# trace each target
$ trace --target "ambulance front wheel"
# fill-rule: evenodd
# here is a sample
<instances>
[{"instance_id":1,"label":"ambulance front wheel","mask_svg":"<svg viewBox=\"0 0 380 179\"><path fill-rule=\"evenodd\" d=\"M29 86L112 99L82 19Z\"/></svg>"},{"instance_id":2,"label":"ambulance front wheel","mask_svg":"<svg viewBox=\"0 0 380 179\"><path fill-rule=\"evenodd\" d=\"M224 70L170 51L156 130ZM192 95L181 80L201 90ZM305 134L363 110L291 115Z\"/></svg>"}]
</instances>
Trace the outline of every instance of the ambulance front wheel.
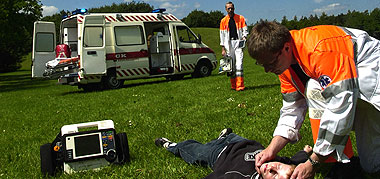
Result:
<instances>
[{"instance_id":1,"label":"ambulance front wheel","mask_svg":"<svg viewBox=\"0 0 380 179\"><path fill-rule=\"evenodd\" d=\"M192 77L206 77L211 75L212 68L211 64L204 60L202 61L200 61L197 65L193 74L192 73Z\"/></svg>"}]
</instances>

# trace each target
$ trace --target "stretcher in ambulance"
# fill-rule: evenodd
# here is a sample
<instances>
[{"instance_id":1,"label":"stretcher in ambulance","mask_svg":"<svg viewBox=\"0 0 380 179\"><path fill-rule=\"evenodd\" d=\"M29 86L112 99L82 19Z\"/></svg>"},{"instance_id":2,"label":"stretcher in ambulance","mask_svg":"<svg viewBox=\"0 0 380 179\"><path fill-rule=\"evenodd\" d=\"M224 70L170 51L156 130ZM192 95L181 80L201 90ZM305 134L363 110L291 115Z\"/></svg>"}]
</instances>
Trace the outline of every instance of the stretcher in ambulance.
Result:
<instances>
[{"instance_id":1,"label":"stretcher in ambulance","mask_svg":"<svg viewBox=\"0 0 380 179\"><path fill-rule=\"evenodd\" d=\"M214 51L202 42L200 36L196 36L188 26L171 14L162 11L150 13L89 13L84 9L74 11L71 15L64 18L60 24L59 45L56 46L55 24L51 22L38 21L34 23L32 62L32 78L47 78L58 79L58 83L62 84L75 85L86 90L94 88L105 88L114 89L119 88L123 85L124 80L157 77L165 77L169 79L180 79L189 74L195 77L208 77L218 64Z\"/></svg>"}]
</instances>

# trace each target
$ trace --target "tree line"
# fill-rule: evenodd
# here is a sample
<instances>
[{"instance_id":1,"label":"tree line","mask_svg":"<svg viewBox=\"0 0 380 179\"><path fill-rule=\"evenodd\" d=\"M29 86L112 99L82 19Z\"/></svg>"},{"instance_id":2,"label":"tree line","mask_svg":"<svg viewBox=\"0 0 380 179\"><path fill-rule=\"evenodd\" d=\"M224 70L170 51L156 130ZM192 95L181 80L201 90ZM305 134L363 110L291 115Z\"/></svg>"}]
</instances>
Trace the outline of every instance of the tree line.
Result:
<instances>
[{"instance_id":1,"label":"tree line","mask_svg":"<svg viewBox=\"0 0 380 179\"><path fill-rule=\"evenodd\" d=\"M307 18L308 17L302 17L298 19L296 16L291 20L288 20L285 15L280 23L284 25L290 30L297 29L301 29L307 27L318 25L334 25L352 28L359 29L363 30L368 32L368 34L375 38L380 39L380 8L376 8L370 12L367 10L363 12L353 11L349 11L345 14L333 15L329 16L325 13L322 13L319 17L316 15L311 15Z\"/></svg>"},{"instance_id":2,"label":"tree line","mask_svg":"<svg viewBox=\"0 0 380 179\"><path fill-rule=\"evenodd\" d=\"M0 72L16 71L20 66L22 56L28 54L32 49L32 43L33 23L38 20L55 22L57 33L57 41L59 38L59 27L63 16L70 12L63 10L51 16L42 17L42 5L40 0L4 0L0 5L0 24L4 24L0 30ZM380 39L380 9L376 8L370 12L368 10L363 12L353 11L349 11L345 14L333 15L329 16L323 12L321 16L314 15L298 18L296 15L292 20L288 20L285 15L280 23L291 29L299 29L310 26L324 24L336 25L360 29L367 31L373 37ZM190 12L182 21L190 27L202 27L219 28L220 21L225 15L220 11L205 12L197 9ZM89 13L136 12L150 12L155 8L147 3L132 1L104 6L89 9ZM252 24L248 26L250 28L255 24Z\"/></svg>"},{"instance_id":3,"label":"tree line","mask_svg":"<svg viewBox=\"0 0 380 179\"><path fill-rule=\"evenodd\" d=\"M217 10L218 11L205 12L201 10L194 10L187 15L187 16L182 19L182 21L190 27L202 27L219 28L219 26L221 19L225 16L222 12Z\"/></svg>"},{"instance_id":4,"label":"tree line","mask_svg":"<svg viewBox=\"0 0 380 179\"><path fill-rule=\"evenodd\" d=\"M39 20L42 16L42 9L40 4L38 0L2 0L0 4L0 23L2 26L0 29L0 72L5 72L14 71L20 67L21 60L24 55L28 54L31 50L33 26L34 21Z\"/></svg>"}]
</instances>

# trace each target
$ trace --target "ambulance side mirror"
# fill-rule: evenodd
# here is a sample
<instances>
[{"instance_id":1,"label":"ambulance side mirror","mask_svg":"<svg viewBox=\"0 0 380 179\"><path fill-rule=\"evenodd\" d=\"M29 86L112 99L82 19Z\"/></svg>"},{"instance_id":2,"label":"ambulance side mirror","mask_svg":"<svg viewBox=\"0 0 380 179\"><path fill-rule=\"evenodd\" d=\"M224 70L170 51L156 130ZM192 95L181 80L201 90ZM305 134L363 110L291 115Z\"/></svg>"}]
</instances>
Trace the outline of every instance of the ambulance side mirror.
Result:
<instances>
[{"instance_id":1,"label":"ambulance side mirror","mask_svg":"<svg viewBox=\"0 0 380 179\"><path fill-rule=\"evenodd\" d=\"M200 44L202 43L201 36L202 35L198 34L197 43Z\"/></svg>"}]
</instances>

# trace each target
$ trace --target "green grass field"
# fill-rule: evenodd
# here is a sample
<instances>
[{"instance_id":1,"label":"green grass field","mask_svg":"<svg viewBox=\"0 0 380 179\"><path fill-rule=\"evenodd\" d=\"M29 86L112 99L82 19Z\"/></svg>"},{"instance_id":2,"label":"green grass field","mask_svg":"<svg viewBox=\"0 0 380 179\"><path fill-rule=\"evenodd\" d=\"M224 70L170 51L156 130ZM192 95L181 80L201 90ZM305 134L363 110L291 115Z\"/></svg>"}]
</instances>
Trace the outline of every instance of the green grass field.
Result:
<instances>
[{"instance_id":1,"label":"green grass field","mask_svg":"<svg viewBox=\"0 0 380 179\"><path fill-rule=\"evenodd\" d=\"M257 140L265 146L269 144L274 129L276 125L282 103L278 78L272 74L266 74L262 68L254 64L254 60L246 53L244 60L245 80L246 90L242 92L237 92L230 90L229 78L224 75L218 75L216 69L209 78L191 78L187 75L183 80L173 81L167 81L163 78L126 81L123 89L89 92L85 92L72 86L56 85L56 80L31 80L30 61L30 56L26 56L22 69L16 72L0 74L0 144L0 151L3 155L0 159L0 178L41 178L40 165L39 147L45 143L52 142L63 125L109 119L114 121L116 132L126 132L128 136L131 158L131 162L122 166L110 166L98 171L92 171L68 175L59 172L57 177L68 178L201 178L210 173L212 169L190 165L161 148L154 146L154 139L163 136L175 141L194 139L205 142L215 138L223 128L230 127L238 134L247 138ZM219 29L198 28L193 31L202 35L202 40L212 48L220 60ZM302 129L303 138L299 143L287 146L279 155L290 156L307 144L313 144L309 122L306 119ZM322 177L323 173L317 173L317 178Z\"/></svg>"}]
</instances>

